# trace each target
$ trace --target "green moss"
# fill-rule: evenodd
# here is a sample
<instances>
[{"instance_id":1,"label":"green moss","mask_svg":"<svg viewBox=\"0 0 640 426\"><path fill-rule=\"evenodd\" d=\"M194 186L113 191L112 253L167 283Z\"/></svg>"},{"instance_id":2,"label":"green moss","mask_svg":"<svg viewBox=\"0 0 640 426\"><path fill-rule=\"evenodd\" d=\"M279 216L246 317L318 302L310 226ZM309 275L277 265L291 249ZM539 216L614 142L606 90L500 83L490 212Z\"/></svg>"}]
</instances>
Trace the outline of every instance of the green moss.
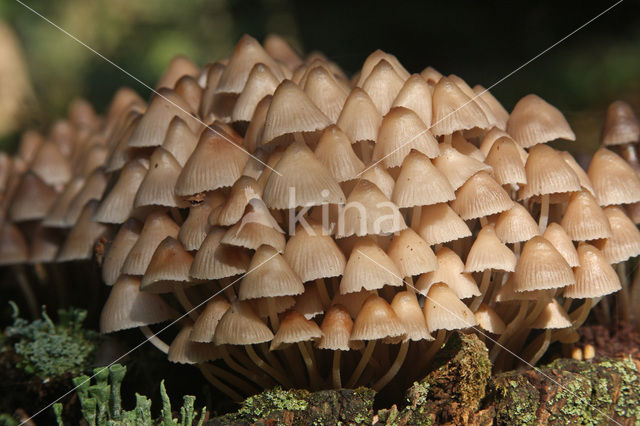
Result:
<instances>
[{"instance_id":1,"label":"green moss","mask_svg":"<svg viewBox=\"0 0 640 426\"><path fill-rule=\"evenodd\" d=\"M537 412L539 405L539 396L535 387L523 376L516 373L511 372L501 374L494 377L490 385L491 395L490 399L494 401L496 414L496 423L508 425L516 424L527 425L533 425L537 423Z\"/></svg>"},{"instance_id":2,"label":"green moss","mask_svg":"<svg viewBox=\"0 0 640 426\"><path fill-rule=\"evenodd\" d=\"M243 403L237 414L237 419L258 419L274 411L286 410L289 411L299 411L304 410L308 407L308 403L306 399L308 392L303 390L285 390L278 387L266 391L252 397L247 398Z\"/></svg>"}]
</instances>

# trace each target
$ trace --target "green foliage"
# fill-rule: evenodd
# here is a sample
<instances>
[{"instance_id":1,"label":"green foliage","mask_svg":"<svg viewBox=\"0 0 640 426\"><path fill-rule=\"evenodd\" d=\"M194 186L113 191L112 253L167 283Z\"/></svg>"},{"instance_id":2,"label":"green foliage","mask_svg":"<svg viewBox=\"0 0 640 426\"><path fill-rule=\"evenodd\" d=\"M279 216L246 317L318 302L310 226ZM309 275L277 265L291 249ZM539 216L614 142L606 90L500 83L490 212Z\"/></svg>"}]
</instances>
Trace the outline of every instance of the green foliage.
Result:
<instances>
[{"instance_id":1,"label":"green foliage","mask_svg":"<svg viewBox=\"0 0 640 426\"><path fill-rule=\"evenodd\" d=\"M15 303L10 302L13 309L13 325L6 328L6 339L3 346L13 344L13 349L21 358L18 367L43 379L57 378L67 374L79 374L87 369L91 362L100 339L99 334L94 331L83 329L82 325L87 315L85 310L73 308L58 311L59 323L55 325L43 307L42 318L31 322L19 317L19 311Z\"/></svg>"},{"instance_id":2,"label":"green foliage","mask_svg":"<svg viewBox=\"0 0 640 426\"><path fill-rule=\"evenodd\" d=\"M154 422L151 412L152 401L145 396L136 394L136 407L131 411L122 410L120 393L121 385L126 373L126 367L118 364L114 364L108 367L100 367L95 369L92 378L84 375L73 379L80 402L83 419L91 426L145 425L154 424L165 426L203 426L206 412L204 408L196 424L198 413L194 410L195 397L187 395L183 397L183 405L180 409L180 419L174 419L171 404L164 385L164 381L161 382L160 389L162 400L161 417ZM58 403L53 406L56 417L59 426L63 426L62 409L62 404ZM91 383L93 378L94 384Z\"/></svg>"}]
</instances>

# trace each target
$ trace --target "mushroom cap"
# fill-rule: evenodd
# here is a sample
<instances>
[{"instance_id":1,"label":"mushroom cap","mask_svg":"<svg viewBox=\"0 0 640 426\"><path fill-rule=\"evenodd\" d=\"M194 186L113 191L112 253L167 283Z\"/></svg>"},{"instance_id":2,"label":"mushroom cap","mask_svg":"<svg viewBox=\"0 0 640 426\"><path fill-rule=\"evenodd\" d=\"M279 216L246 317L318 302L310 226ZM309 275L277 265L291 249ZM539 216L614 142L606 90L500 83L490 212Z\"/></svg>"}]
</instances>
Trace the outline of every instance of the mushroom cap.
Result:
<instances>
[{"instance_id":1,"label":"mushroom cap","mask_svg":"<svg viewBox=\"0 0 640 426\"><path fill-rule=\"evenodd\" d=\"M216 327L222 317L230 306L230 304L224 296L218 295L208 301L204 309L195 322L189 338L192 341L206 343L213 341Z\"/></svg>"},{"instance_id":2,"label":"mushroom cap","mask_svg":"<svg viewBox=\"0 0 640 426\"><path fill-rule=\"evenodd\" d=\"M531 326L531 328L538 329L559 329L571 327L572 323L568 315L556 299L551 298L540 314Z\"/></svg>"},{"instance_id":3,"label":"mushroom cap","mask_svg":"<svg viewBox=\"0 0 640 426\"><path fill-rule=\"evenodd\" d=\"M390 244L387 250L387 254L393 261L398 268L402 277L414 276L433 271L438 268L438 263L435 255L428 244L410 227L394 235Z\"/></svg>"},{"instance_id":4,"label":"mushroom cap","mask_svg":"<svg viewBox=\"0 0 640 426\"><path fill-rule=\"evenodd\" d=\"M19 228L14 224L7 222L5 222L0 225L0 265L17 264L23 263L27 261L29 257L29 249L26 241Z\"/></svg>"},{"instance_id":5,"label":"mushroom cap","mask_svg":"<svg viewBox=\"0 0 640 426\"><path fill-rule=\"evenodd\" d=\"M100 318L100 333L109 333L121 330L163 322L175 318L176 312L165 303L160 295L140 291L140 278L129 276L121 276L114 284L102 310Z\"/></svg>"},{"instance_id":6,"label":"mushroom cap","mask_svg":"<svg viewBox=\"0 0 640 426\"><path fill-rule=\"evenodd\" d=\"M198 75L199 71L198 67L184 55L176 55L171 60L167 69L158 82L157 88L171 88L175 86L177 82L181 77L186 75L194 77Z\"/></svg>"},{"instance_id":7,"label":"mushroom cap","mask_svg":"<svg viewBox=\"0 0 640 426\"><path fill-rule=\"evenodd\" d=\"M317 285L314 281L306 284L304 293L296 296L294 308L308 319L311 319L325 312L320 296L317 289Z\"/></svg>"},{"instance_id":8,"label":"mushroom cap","mask_svg":"<svg viewBox=\"0 0 640 426\"><path fill-rule=\"evenodd\" d=\"M269 328L256 314L247 302L238 300L233 302L223 315L219 321L214 334L214 342L219 345L225 344L238 345L243 345L261 343L271 341L274 336Z\"/></svg>"},{"instance_id":9,"label":"mushroom cap","mask_svg":"<svg viewBox=\"0 0 640 426\"><path fill-rule=\"evenodd\" d=\"M308 320L301 314L295 310L289 310L283 317L281 321L280 326L273 339L270 346L270 350L280 349L285 345L313 340L317 340L321 338L323 333L318 325L312 320Z\"/></svg>"},{"instance_id":10,"label":"mushroom cap","mask_svg":"<svg viewBox=\"0 0 640 426\"><path fill-rule=\"evenodd\" d=\"M283 252L285 248L285 239L284 232L273 217L261 199L255 198L249 201L241 220L232 227L228 229L222 238L221 242L225 244L242 247L255 250L262 245L267 244L279 251Z\"/></svg>"},{"instance_id":11,"label":"mushroom cap","mask_svg":"<svg viewBox=\"0 0 640 426\"><path fill-rule=\"evenodd\" d=\"M173 155L163 148L158 146L154 151L149 160L149 167L144 178L139 187L135 197L134 206L139 207L155 205L171 207L178 207L183 208L188 205L184 200L177 196L174 190L176 182L182 170L182 168Z\"/></svg>"},{"instance_id":12,"label":"mushroom cap","mask_svg":"<svg viewBox=\"0 0 640 426\"><path fill-rule=\"evenodd\" d=\"M246 83L234 105L231 117L231 122L250 122L252 118L258 103L267 95L273 95L280 81L268 67L261 63L256 63L251 70Z\"/></svg>"},{"instance_id":13,"label":"mushroom cap","mask_svg":"<svg viewBox=\"0 0 640 426\"><path fill-rule=\"evenodd\" d=\"M534 94L529 94L518 101L511 114L507 123L507 132L524 148L528 148L538 144L542 144L556 139L575 140L575 134L571 129L565 118L559 110Z\"/></svg>"},{"instance_id":14,"label":"mushroom cap","mask_svg":"<svg viewBox=\"0 0 640 426\"><path fill-rule=\"evenodd\" d=\"M632 167L619 156L613 152L605 148L600 148L594 155L591 161L588 171L588 176L593 186L598 203L603 206L634 203L640 201L640 179Z\"/></svg>"},{"instance_id":15,"label":"mushroom cap","mask_svg":"<svg viewBox=\"0 0 640 426\"><path fill-rule=\"evenodd\" d=\"M488 269L501 270L509 272L514 272L517 261L516 256L497 236L494 225L488 224L480 230L475 240L468 253L464 270L467 272L481 272Z\"/></svg>"},{"instance_id":16,"label":"mushroom cap","mask_svg":"<svg viewBox=\"0 0 640 426\"><path fill-rule=\"evenodd\" d=\"M360 87L369 95L381 114L386 114L389 110L394 100L404 84L405 79L401 78L395 71L392 65L385 59L381 59L373 68Z\"/></svg>"},{"instance_id":17,"label":"mushroom cap","mask_svg":"<svg viewBox=\"0 0 640 426\"><path fill-rule=\"evenodd\" d=\"M591 298L604 296L616 292L621 289L621 285L618 276L602 253L595 247L582 241L577 248L580 264L575 270L575 283L564 290L564 296L568 298Z\"/></svg>"},{"instance_id":18,"label":"mushroom cap","mask_svg":"<svg viewBox=\"0 0 640 426\"><path fill-rule=\"evenodd\" d=\"M141 281L141 290L156 293L167 293L173 291L176 286L186 286L190 281L189 270L193 261L193 256L185 250L181 243L174 237L168 236L158 245L151 258Z\"/></svg>"},{"instance_id":19,"label":"mushroom cap","mask_svg":"<svg viewBox=\"0 0 640 426\"><path fill-rule=\"evenodd\" d=\"M351 146L351 142L349 138L340 128L335 125L331 125L324 130L319 140L314 153L316 158L325 166L337 182L343 182L348 180L357 178L361 172L365 169L365 165L358 157Z\"/></svg>"},{"instance_id":20,"label":"mushroom cap","mask_svg":"<svg viewBox=\"0 0 640 426\"><path fill-rule=\"evenodd\" d=\"M350 93L345 102L337 122L338 127L345 132L353 144L360 141L375 141L382 121L382 116L368 94L363 90L356 87Z\"/></svg>"},{"instance_id":21,"label":"mushroom cap","mask_svg":"<svg viewBox=\"0 0 640 426\"><path fill-rule=\"evenodd\" d=\"M549 224L544 232L543 237L551 243L554 247L562 256L572 268L577 267L579 263L578 255L571 239L563 227L556 223L553 222Z\"/></svg>"},{"instance_id":22,"label":"mushroom cap","mask_svg":"<svg viewBox=\"0 0 640 426\"><path fill-rule=\"evenodd\" d=\"M536 195L542 195L558 193L576 192L580 190L580 182L577 175L573 170L563 159L556 150L546 145L540 144L531 148L525 166L527 183L519 192L519 199L529 198Z\"/></svg>"},{"instance_id":23,"label":"mushroom cap","mask_svg":"<svg viewBox=\"0 0 640 426\"><path fill-rule=\"evenodd\" d=\"M395 183L394 179L387 170L379 165L371 165L359 176L361 180L365 180L374 184L387 198L391 199ZM353 181L356 185L358 181Z\"/></svg>"},{"instance_id":24,"label":"mushroom cap","mask_svg":"<svg viewBox=\"0 0 640 426\"><path fill-rule=\"evenodd\" d=\"M326 313L323 318L321 326L322 336L316 343L316 347L320 349L347 351L354 349L358 349L363 345L358 345L356 341L351 341L350 338L353 327L353 321L345 308L340 305L333 305Z\"/></svg>"},{"instance_id":25,"label":"mushroom cap","mask_svg":"<svg viewBox=\"0 0 640 426\"><path fill-rule=\"evenodd\" d=\"M356 243L350 255L344 270L344 273L340 282L340 293L343 294L357 292L361 290L372 290L381 288L386 285L397 286L403 286L403 281L399 271L391 258L372 239L364 238Z\"/></svg>"},{"instance_id":26,"label":"mushroom cap","mask_svg":"<svg viewBox=\"0 0 640 426\"><path fill-rule=\"evenodd\" d=\"M345 308L353 320L355 319L363 304L366 299L372 294L377 294L377 290L360 290L360 291L349 293L343 294L339 292L335 294L332 300L332 306L339 305Z\"/></svg>"},{"instance_id":27,"label":"mushroom cap","mask_svg":"<svg viewBox=\"0 0 640 426\"><path fill-rule=\"evenodd\" d=\"M446 202L455 199L455 195L454 190L446 178L431 162L428 157L417 151L412 150L405 158L394 188L391 200L401 208L429 205Z\"/></svg>"},{"instance_id":28,"label":"mushroom cap","mask_svg":"<svg viewBox=\"0 0 640 426\"><path fill-rule=\"evenodd\" d=\"M625 261L640 254L640 231L624 212L621 208L614 206L604 208L604 212L609 222L611 230L611 237L598 241L596 245L611 264L613 264Z\"/></svg>"},{"instance_id":29,"label":"mushroom cap","mask_svg":"<svg viewBox=\"0 0 640 426\"><path fill-rule=\"evenodd\" d=\"M611 237L611 230L608 219L592 195L585 191L573 193L568 204L560 223L572 240L577 241L583 241L607 238Z\"/></svg>"},{"instance_id":30,"label":"mushroom cap","mask_svg":"<svg viewBox=\"0 0 640 426\"><path fill-rule=\"evenodd\" d=\"M348 94L344 86L337 82L329 70L321 66L317 66L310 69L306 76L304 90L307 95L320 110L334 123L337 121L342 110Z\"/></svg>"},{"instance_id":31,"label":"mushroom cap","mask_svg":"<svg viewBox=\"0 0 640 426\"><path fill-rule=\"evenodd\" d=\"M447 203L441 203L422 207L421 218L417 231L420 235L429 245L440 244L459 239L471 236L471 232L468 226Z\"/></svg>"},{"instance_id":32,"label":"mushroom cap","mask_svg":"<svg viewBox=\"0 0 640 426\"><path fill-rule=\"evenodd\" d=\"M452 208L463 220L467 220L492 215L512 208L514 203L504 189L490 175L485 172L478 172L456 191L456 198L451 203Z\"/></svg>"},{"instance_id":33,"label":"mushroom cap","mask_svg":"<svg viewBox=\"0 0 640 426\"><path fill-rule=\"evenodd\" d=\"M448 135L460 130L466 130L476 127L487 129L491 127L486 115L480 106L473 99L463 92L457 84L450 77L442 77L437 83L434 88L433 97L433 116L431 129L434 135Z\"/></svg>"},{"instance_id":34,"label":"mushroom cap","mask_svg":"<svg viewBox=\"0 0 640 426\"><path fill-rule=\"evenodd\" d=\"M500 335L505 331L506 327L505 323L495 311L491 307L482 302L474 314L474 315L479 327L488 332L494 334Z\"/></svg>"},{"instance_id":35,"label":"mushroom cap","mask_svg":"<svg viewBox=\"0 0 640 426\"><path fill-rule=\"evenodd\" d=\"M396 107L400 106L412 110L421 120L427 127L430 127L432 116L432 91L429 85L420 74L413 74L405 81L393 102L392 107Z\"/></svg>"},{"instance_id":36,"label":"mushroom cap","mask_svg":"<svg viewBox=\"0 0 640 426\"><path fill-rule=\"evenodd\" d=\"M361 87L380 61L384 60L392 66L394 71L399 75L404 82L409 76L408 72L394 55L385 52L379 49L371 53L365 60L362 66L359 78L356 83L356 86Z\"/></svg>"},{"instance_id":37,"label":"mushroom cap","mask_svg":"<svg viewBox=\"0 0 640 426\"><path fill-rule=\"evenodd\" d=\"M440 329L448 330L463 329L476 326L477 323L473 313L456 295L446 284L440 283L435 283L430 288L423 307L423 311L428 328L431 333Z\"/></svg>"},{"instance_id":38,"label":"mushroom cap","mask_svg":"<svg viewBox=\"0 0 640 426\"><path fill-rule=\"evenodd\" d=\"M296 295L304 292L304 287L301 280L281 255L274 248L264 245L259 247L253 256L248 270L250 271L243 278L239 290L239 299L243 300L264 297L270 297Z\"/></svg>"},{"instance_id":39,"label":"mushroom cap","mask_svg":"<svg viewBox=\"0 0 640 426\"><path fill-rule=\"evenodd\" d=\"M502 130L506 129L509 117L509 113L507 111L497 99L486 89L480 85L475 85L473 88L474 93L488 106L496 119L496 127Z\"/></svg>"},{"instance_id":40,"label":"mushroom cap","mask_svg":"<svg viewBox=\"0 0 640 426\"><path fill-rule=\"evenodd\" d=\"M131 218L121 225L113 241L105 254L102 266L102 278L106 285L111 286L115 283L120 276L120 272L129 252L139 238L142 227L141 223L135 219Z\"/></svg>"},{"instance_id":41,"label":"mushroom cap","mask_svg":"<svg viewBox=\"0 0 640 426\"><path fill-rule=\"evenodd\" d=\"M43 219L55 203L57 196L56 191L32 172L27 172L22 176L9 205L9 217L12 222L20 222Z\"/></svg>"},{"instance_id":42,"label":"mushroom cap","mask_svg":"<svg viewBox=\"0 0 640 426\"><path fill-rule=\"evenodd\" d=\"M447 247L442 247L436 254L438 267L435 271L424 274L419 278L416 284L416 289L426 296L430 289L434 284L443 283L447 285L450 289L454 291L458 298L463 299L482 295L476 283L471 274L464 271L464 264L458 255L453 251Z\"/></svg>"},{"instance_id":43,"label":"mushroom cap","mask_svg":"<svg viewBox=\"0 0 640 426\"><path fill-rule=\"evenodd\" d=\"M527 182L525 167L516 143L511 138L502 137L495 141L490 150L485 160L486 164L492 167L494 177L501 185L512 184L526 184Z\"/></svg>"},{"instance_id":44,"label":"mushroom cap","mask_svg":"<svg viewBox=\"0 0 640 426\"><path fill-rule=\"evenodd\" d=\"M122 169L115 184L102 199L98 208L92 220L104 223L123 223L134 214L134 203L138 189L143 181L147 172L148 164L147 160L133 159L126 163Z\"/></svg>"},{"instance_id":45,"label":"mushroom cap","mask_svg":"<svg viewBox=\"0 0 640 426\"><path fill-rule=\"evenodd\" d=\"M211 343L202 343L191 341L189 338L192 332L193 328L192 324L183 325L171 344L168 351L167 357L170 362L185 364L199 364L211 360L215 360L221 357L217 346Z\"/></svg>"},{"instance_id":46,"label":"mushroom cap","mask_svg":"<svg viewBox=\"0 0 640 426\"><path fill-rule=\"evenodd\" d=\"M203 201L199 204L193 205L189 208L189 212L187 218L181 226L178 235L178 240L182 243L186 250L190 251L199 249L211 228L208 220L212 210L220 206L225 201L222 193L217 191L207 193Z\"/></svg>"},{"instance_id":47,"label":"mushroom cap","mask_svg":"<svg viewBox=\"0 0 640 426\"><path fill-rule=\"evenodd\" d=\"M602 144L605 146L619 145L638 142L640 135L640 125L630 105L623 101L614 101L608 107L602 132Z\"/></svg>"},{"instance_id":48,"label":"mushroom cap","mask_svg":"<svg viewBox=\"0 0 640 426\"><path fill-rule=\"evenodd\" d=\"M211 280L219 279L239 275L244 273L249 269L250 259L245 249L239 247L221 244L221 240L225 234L224 228L212 227L196 253L189 272L190 276L196 279Z\"/></svg>"},{"instance_id":49,"label":"mushroom cap","mask_svg":"<svg viewBox=\"0 0 640 426\"><path fill-rule=\"evenodd\" d=\"M91 200L86 204L77 221L69 233L57 257L57 262L63 262L77 260L90 259L93 255L95 243L108 231L108 227L102 224L90 220L97 208L98 204L98 200Z\"/></svg>"},{"instance_id":50,"label":"mushroom cap","mask_svg":"<svg viewBox=\"0 0 640 426\"><path fill-rule=\"evenodd\" d=\"M405 336L406 330L402 322L389 304L381 297L371 294L365 301L355 319L350 339L358 341L366 341L384 339L388 341L392 341Z\"/></svg>"},{"instance_id":51,"label":"mushroom cap","mask_svg":"<svg viewBox=\"0 0 640 426\"><path fill-rule=\"evenodd\" d=\"M505 243L512 243L528 241L535 236L540 234L538 225L525 207L518 203L514 202L513 206L508 210L503 211L498 217L495 224L495 228L496 234L501 241Z\"/></svg>"},{"instance_id":52,"label":"mushroom cap","mask_svg":"<svg viewBox=\"0 0 640 426\"><path fill-rule=\"evenodd\" d=\"M514 290L518 292L566 287L575 283L575 278L569 265L564 258L554 247L551 243L541 236L535 236L525 244L522 250L521 255L516 266L514 277Z\"/></svg>"},{"instance_id":53,"label":"mushroom cap","mask_svg":"<svg viewBox=\"0 0 640 426\"><path fill-rule=\"evenodd\" d=\"M190 129L188 125L180 117L174 117L169 125L166 136L162 144L162 148L169 152L175 159L182 168L185 165L198 143L198 135Z\"/></svg>"},{"instance_id":54,"label":"mushroom cap","mask_svg":"<svg viewBox=\"0 0 640 426\"><path fill-rule=\"evenodd\" d=\"M241 219L247 205L252 198L261 198L262 193L262 189L254 178L246 176L241 176L233 185L231 189L231 193L225 201L223 196L222 199L223 203L219 203L212 211L208 219L211 225L231 226L235 224Z\"/></svg>"},{"instance_id":55,"label":"mushroom cap","mask_svg":"<svg viewBox=\"0 0 640 426\"><path fill-rule=\"evenodd\" d=\"M92 199L101 200L107 184L108 177L102 168L95 170L85 181L83 186L70 203L68 208L64 215L63 222L64 226L67 227L73 226L78 220L86 204Z\"/></svg>"},{"instance_id":56,"label":"mushroom cap","mask_svg":"<svg viewBox=\"0 0 640 426\"><path fill-rule=\"evenodd\" d=\"M433 67L429 66L422 70L420 74L424 79L431 86L435 86L435 84L444 76Z\"/></svg>"},{"instance_id":57,"label":"mushroom cap","mask_svg":"<svg viewBox=\"0 0 640 426\"><path fill-rule=\"evenodd\" d=\"M413 341L428 340L434 340L427 328L424 315L417 300L415 293L408 291L403 291L395 294L390 306L403 324L406 332L406 338Z\"/></svg>"},{"instance_id":58,"label":"mushroom cap","mask_svg":"<svg viewBox=\"0 0 640 426\"><path fill-rule=\"evenodd\" d=\"M570 153L565 151L558 152L567 164L568 164L578 177L582 190L586 191L595 197L596 195L595 191L587 174L583 168L579 165L575 159Z\"/></svg>"},{"instance_id":59,"label":"mushroom cap","mask_svg":"<svg viewBox=\"0 0 640 426\"><path fill-rule=\"evenodd\" d=\"M29 260L30 263L49 263L54 261L62 244L62 235L58 230L45 227L41 225L36 226L31 237L31 242L29 250L30 255Z\"/></svg>"},{"instance_id":60,"label":"mushroom cap","mask_svg":"<svg viewBox=\"0 0 640 426\"><path fill-rule=\"evenodd\" d=\"M276 34L268 34L263 43L265 50L274 58L287 66L291 69L294 69L301 65L303 62L297 53L286 40Z\"/></svg>"},{"instance_id":61,"label":"mushroom cap","mask_svg":"<svg viewBox=\"0 0 640 426\"><path fill-rule=\"evenodd\" d=\"M62 152L59 145L51 141L46 141L39 146L35 154L33 159L30 163L30 171L40 178L46 184L52 186L63 185L71 180L73 173L69 160Z\"/></svg>"}]
</instances>

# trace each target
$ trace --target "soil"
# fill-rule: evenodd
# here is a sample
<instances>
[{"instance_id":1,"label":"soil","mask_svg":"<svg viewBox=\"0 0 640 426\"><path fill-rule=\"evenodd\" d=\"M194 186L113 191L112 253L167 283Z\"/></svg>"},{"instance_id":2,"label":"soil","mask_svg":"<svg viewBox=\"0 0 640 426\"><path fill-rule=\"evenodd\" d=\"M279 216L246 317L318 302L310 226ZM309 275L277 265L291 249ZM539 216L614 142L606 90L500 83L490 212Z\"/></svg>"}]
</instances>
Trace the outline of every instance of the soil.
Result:
<instances>
[{"instance_id":1,"label":"soil","mask_svg":"<svg viewBox=\"0 0 640 426\"><path fill-rule=\"evenodd\" d=\"M588 325L581 327L578 331L581 336L581 338L577 345L583 347L587 344L592 344L595 348L596 357L622 358L630 356L636 360L640 360L640 331L630 324L625 323L621 323L615 326L609 327L598 325Z\"/></svg>"}]
</instances>

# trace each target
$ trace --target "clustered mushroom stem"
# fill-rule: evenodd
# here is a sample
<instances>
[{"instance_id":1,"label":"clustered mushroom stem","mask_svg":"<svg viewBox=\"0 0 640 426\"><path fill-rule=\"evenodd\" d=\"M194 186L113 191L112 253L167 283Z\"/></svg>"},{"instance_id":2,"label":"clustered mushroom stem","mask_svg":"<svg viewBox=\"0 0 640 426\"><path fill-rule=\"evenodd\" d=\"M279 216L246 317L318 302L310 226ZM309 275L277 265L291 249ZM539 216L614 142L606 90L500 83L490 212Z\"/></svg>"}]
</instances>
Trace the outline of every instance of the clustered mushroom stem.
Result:
<instances>
[{"instance_id":1,"label":"clustered mushroom stem","mask_svg":"<svg viewBox=\"0 0 640 426\"><path fill-rule=\"evenodd\" d=\"M552 340L555 341L580 327L586 320L588 316L591 309L599 298L587 298L581 306L577 308L570 314L570 318L572 323L571 327L559 330L553 333Z\"/></svg>"},{"instance_id":2,"label":"clustered mushroom stem","mask_svg":"<svg viewBox=\"0 0 640 426\"><path fill-rule=\"evenodd\" d=\"M640 306L640 269L637 270L639 271L635 273L632 285L630 297L631 305L635 307ZM637 327L640 327L640 313L636 313L636 317L635 318Z\"/></svg>"},{"instance_id":3,"label":"clustered mushroom stem","mask_svg":"<svg viewBox=\"0 0 640 426\"><path fill-rule=\"evenodd\" d=\"M488 224L488 220L486 216L482 216L484 217L480 217L479 219L481 227L483 227L487 225Z\"/></svg>"},{"instance_id":4,"label":"clustered mushroom stem","mask_svg":"<svg viewBox=\"0 0 640 426\"><path fill-rule=\"evenodd\" d=\"M185 290L183 286L178 284L174 288L174 292L178 300L189 316L193 321L197 320L199 315L197 311L191 302L186 294Z\"/></svg>"},{"instance_id":5,"label":"clustered mushroom stem","mask_svg":"<svg viewBox=\"0 0 640 426\"><path fill-rule=\"evenodd\" d=\"M626 262L621 262L616 265L616 269L621 285L621 291L616 294L616 300L620 308L620 311L623 321L630 322L631 318L631 311L629 301L630 297L629 290L629 283L627 275L626 266Z\"/></svg>"},{"instance_id":6,"label":"clustered mushroom stem","mask_svg":"<svg viewBox=\"0 0 640 426\"><path fill-rule=\"evenodd\" d=\"M448 134L444 136L443 143L447 144L451 144L452 140L452 134Z\"/></svg>"},{"instance_id":7,"label":"clustered mushroom stem","mask_svg":"<svg viewBox=\"0 0 640 426\"><path fill-rule=\"evenodd\" d=\"M285 371L282 365L279 361L278 359L273 352L269 350L268 346L264 343L263 344L259 344L260 351L261 351L263 355L266 359L269 364L273 366L276 370L283 372Z\"/></svg>"},{"instance_id":8,"label":"clustered mushroom stem","mask_svg":"<svg viewBox=\"0 0 640 426\"><path fill-rule=\"evenodd\" d=\"M242 402L243 398L231 388L225 384L209 371L206 366L201 364L199 367L204 377L217 389L237 403Z\"/></svg>"},{"instance_id":9,"label":"clustered mushroom stem","mask_svg":"<svg viewBox=\"0 0 640 426\"><path fill-rule=\"evenodd\" d=\"M307 347L304 342L298 342L297 345L305 363L309 376L311 387L314 389L319 389L322 381L317 370L312 357Z\"/></svg>"},{"instance_id":10,"label":"clustered mushroom stem","mask_svg":"<svg viewBox=\"0 0 640 426\"><path fill-rule=\"evenodd\" d=\"M294 376L294 379L297 385L301 387L306 387L308 383L305 376L303 372L305 368L300 360L299 355L294 346L289 346L283 349L284 355L287 361Z\"/></svg>"},{"instance_id":11,"label":"clustered mushroom stem","mask_svg":"<svg viewBox=\"0 0 640 426\"><path fill-rule=\"evenodd\" d=\"M399 351L394 362L389 369L386 374L379 379L373 386L374 391L379 391L387 385L396 375L400 369L403 364L407 354L409 348L410 340L408 339L403 341L399 349Z\"/></svg>"},{"instance_id":12,"label":"clustered mushroom stem","mask_svg":"<svg viewBox=\"0 0 640 426\"><path fill-rule=\"evenodd\" d=\"M331 305L331 300L328 293L325 282L322 278L318 278L317 280L316 278L316 287L318 291L321 301L322 304L325 310L329 308Z\"/></svg>"},{"instance_id":13,"label":"clustered mushroom stem","mask_svg":"<svg viewBox=\"0 0 640 426\"><path fill-rule=\"evenodd\" d=\"M415 206L412 208L411 227L412 229L416 230L418 227L420 223L421 218L422 206Z\"/></svg>"},{"instance_id":14,"label":"clustered mushroom stem","mask_svg":"<svg viewBox=\"0 0 640 426\"><path fill-rule=\"evenodd\" d=\"M336 349L333 353L332 368L332 384L334 389L339 389L342 387L341 378L340 366L341 362L341 351Z\"/></svg>"},{"instance_id":15,"label":"clustered mushroom stem","mask_svg":"<svg viewBox=\"0 0 640 426\"><path fill-rule=\"evenodd\" d=\"M504 345L504 344L519 328L526 316L529 302L525 300L520 302L520 306L518 311L516 315L513 319L507 326L505 330L497 341L492 348L489 355L492 363L495 363L496 359L500 352L500 350Z\"/></svg>"},{"instance_id":16,"label":"clustered mushroom stem","mask_svg":"<svg viewBox=\"0 0 640 426\"><path fill-rule=\"evenodd\" d=\"M551 329L546 329L541 336L533 341L529 345L524 352L526 361L530 365L535 365L545 353L549 346L551 341L552 331ZM530 355L527 355L532 352L534 352Z\"/></svg>"},{"instance_id":17,"label":"clustered mushroom stem","mask_svg":"<svg viewBox=\"0 0 640 426\"><path fill-rule=\"evenodd\" d=\"M270 297L268 298L267 299L267 303L269 319L274 333L278 330L279 326L279 320L276 307L274 299Z\"/></svg>"},{"instance_id":18,"label":"clustered mushroom stem","mask_svg":"<svg viewBox=\"0 0 640 426\"><path fill-rule=\"evenodd\" d=\"M29 282L25 273L24 266L22 265L16 265L11 268L14 270L18 283L20 289L24 296L31 315L34 319L39 317L39 313L37 299Z\"/></svg>"},{"instance_id":19,"label":"clustered mushroom stem","mask_svg":"<svg viewBox=\"0 0 640 426\"><path fill-rule=\"evenodd\" d=\"M258 355L255 351L252 345L245 345L245 350L253 363L287 388L293 388L293 383L286 377L282 371L279 371L275 368L268 364L261 358Z\"/></svg>"},{"instance_id":20,"label":"clustered mushroom stem","mask_svg":"<svg viewBox=\"0 0 640 426\"><path fill-rule=\"evenodd\" d=\"M431 361L435 355L442 346L446 339L447 333L446 329L440 329L437 333L434 341L432 341L427 351L425 352L420 361L418 369L418 372L424 372Z\"/></svg>"},{"instance_id":21,"label":"clustered mushroom stem","mask_svg":"<svg viewBox=\"0 0 640 426\"><path fill-rule=\"evenodd\" d=\"M168 354L169 349L169 345L168 345L163 341L147 326L140 326L139 328L144 336L146 337L149 342L153 344L156 348L163 352L163 353Z\"/></svg>"},{"instance_id":22,"label":"clustered mushroom stem","mask_svg":"<svg viewBox=\"0 0 640 426\"><path fill-rule=\"evenodd\" d=\"M183 219L178 208L176 208L174 207L169 210L171 216L177 225L182 225L183 223Z\"/></svg>"},{"instance_id":23,"label":"clustered mushroom stem","mask_svg":"<svg viewBox=\"0 0 640 426\"><path fill-rule=\"evenodd\" d=\"M549 213L549 194L543 194L541 200L541 208L539 220L539 228L540 234L544 233L547 226Z\"/></svg>"},{"instance_id":24,"label":"clustered mushroom stem","mask_svg":"<svg viewBox=\"0 0 640 426\"><path fill-rule=\"evenodd\" d=\"M346 388L353 388L362 374L370 359L376 344L376 340L370 340L367 344L362 354L362 356L356 368L347 382Z\"/></svg>"},{"instance_id":25,"label":"clustered mushroom stem","mask_svg":"<svg viewBox=\"0 0 640 426\"><path fill-rule=\"evenodd\" d=\"M225 345L220 345L221 352L223 359L228 366L235 371L243 376L247 377L252 381L257 384L261 387L266 389L270 387L271 383L258 375L258 374L240 365L232 358L227 349Z\"/></svg>"},{"instance_id":26,"label":"clustered mushroom stem","mask_svg":"<svg viewBox=\"0 0 640 426\"><path fill-rule=\"evenodd\" d=\"M209 373L223 380L241 390L248 395L253 395L258 392L257 388L251 385L247 382L236 376L230 372L211 363L206 363L198 365L201 366L205 366Z\"/></svg>"},{"instance_id":27,"label":"clustered mushroom stem","mask_svg":"<svg viewBox=\"0 0 640 426\"><path fill-rule=\"evenodd\" d=\"M371 161L371 152L369 143L367 140L363 140L358 142L359 146L362 159L362 160L365 165L369 165Z\"/></svg>"},{"instance_id":28,"label":"clustered mushroom stem","mask_svg":"<svg viewBox=\"0 0 640 426\"><path fill-rule=\"evenodd\" d=\"M232 282L230 278L224 278L219 280L220 289L222 290L229 301L232 301L236 299L236 295L233 284L232 286L231 284Z\"/></svg>"},{"instance_id":29,"label":"clustered mushroom stem","mask_svg":"<svg viewBox=\"0 0 640 426\"><path fill-rule=\"evenodd\" d=\"M488 269L483 272L482 279L480 287L480 291L481 295L474 298L474 299L470 305L470 310L475 313L482 302L487 291L491 280L492 270Z\"/></svg>"}]
</instances>

